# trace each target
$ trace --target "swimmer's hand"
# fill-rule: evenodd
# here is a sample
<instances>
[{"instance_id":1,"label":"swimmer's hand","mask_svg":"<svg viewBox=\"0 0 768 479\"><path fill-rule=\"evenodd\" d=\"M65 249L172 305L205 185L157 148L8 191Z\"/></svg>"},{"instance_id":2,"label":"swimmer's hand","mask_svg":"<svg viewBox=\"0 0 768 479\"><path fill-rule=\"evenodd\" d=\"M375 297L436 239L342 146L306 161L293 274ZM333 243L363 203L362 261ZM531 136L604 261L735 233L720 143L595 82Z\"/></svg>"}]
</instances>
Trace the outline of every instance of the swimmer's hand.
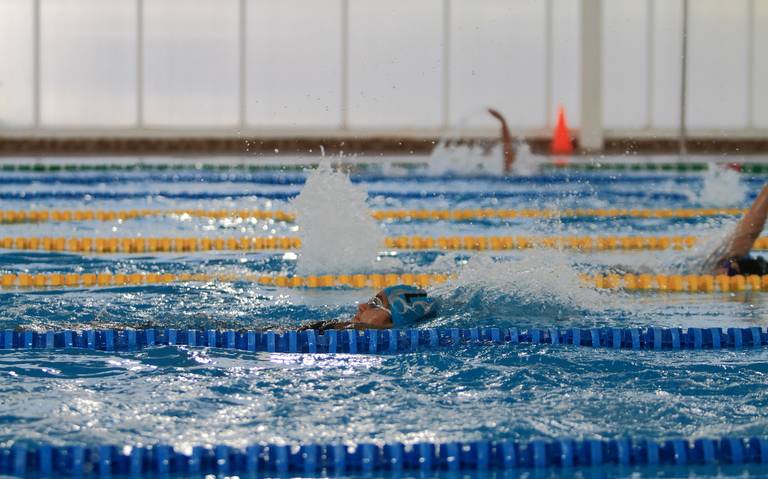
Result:
<instances>
[{"instance_id":1,"label":"swimmer's hand","mask_svg":"<svg viewBox=\"0 0 768 479\"><path fill-rule=\"evenodd\" d=\"M501 113L495 109L491 108L488 108L487 110L489 114L490 114L503 123L506 123L505 119Z\"/></svg>"}]
</instances>

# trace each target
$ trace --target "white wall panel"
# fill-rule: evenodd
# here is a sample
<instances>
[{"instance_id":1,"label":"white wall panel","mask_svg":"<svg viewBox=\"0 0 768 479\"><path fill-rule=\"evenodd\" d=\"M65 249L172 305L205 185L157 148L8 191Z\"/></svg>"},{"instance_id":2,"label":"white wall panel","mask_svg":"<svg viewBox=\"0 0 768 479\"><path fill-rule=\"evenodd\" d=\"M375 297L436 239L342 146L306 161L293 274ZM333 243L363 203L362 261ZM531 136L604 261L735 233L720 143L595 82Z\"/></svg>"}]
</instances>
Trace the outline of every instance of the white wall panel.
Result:
<instances>
[{"instance_id":1,"label":"white wall panel","mask_svg":"<svg viewBox=\"0 0 768 479\"><path fill-rule=\"evenodd\" d=\"M678 128L680 117L680 92L682 33L682 0L654 0L654 25L653 77L651 106L652 110L651 114L652 128Z\"/></svg>"},{"instance_id":2,"label":"white wall panel","mask_svg":"<svg viewBox=\"0 0 768 479\"><path fill-rule=\"evenodd\" d=\"M764 128L768 128L768 0L755 0L755 15L754 20L755 24L754 53L753 57L754 61L753 80L753 119L755 127Z\"/></svg>"},{"instance_id":3,"label":"white wall panel","mask_svg":"<svg viewBox=\"0 0 768 479\"><path fill-rule=\"evenodd\" d=\"M450 0L450 48L448 89L444 83L444 0L349 0L348 77L342 79L342 0L245 0L244 104L240 104L240 0L144 0L142 65L139 69L137 0L40 0L40 118L42 128L136 128L139 115L137 93L143 90L143 127L238 129L242 111L246 126L261 128L336 128L346 119L350 128L438 128L443 125L445 97L451 125L496 126L484 109L491 105L504 111L512 128L528 130L552 125L558 105L565 105L570 125L576 128L580 112L579 1L567 0ZM692 129L768 128L768 0L690 0L687 126ZM679 126L682 0L605 0L604 4L604 116L606 128L650 128L675 129ZM33 0L0 0L0 128L30 128L34 119ZM753 32L752 65L749 56L749 31ZM547 24L546 5L552 5L551 23ZM344 83L349 94L341 97Z\"/></svg>"},{"instance_id":4,"label":"white wall panel","mask_svg":"<svg viewBox=\"0 0 768 479\"><path fill-rule=\"evenodd\" d=\"M481 2L469 0L455 0L453 4L452 33L451 84L452 122L462 122L467 115L470 125L494 125L496 121L482 111L489 106L495 107L504 112L511 128L540 128L546 125L545 38L545 1L524 1L488 0Z\"/></svg>"},{"instance_id":5,"label":"white wall panel","mask_svg":"<svg viewBox=\"0 0 768 479\"><path fill-rule=\"evenodd\" d=\"M135 99L136 74L135 30L136 22L134 0L41 0L41 122L48 127L64 126L83 128L94 126L105 127L134 125L136 116Z\"/></svg>"},{"instance_id":6,"label":"white wall panel","mask_svg":"<svg viewBox=\"0 0 768 479\"><path fill-rule=\"evenodd\" d=\"M252 0L247 3L247 122L251 125L265 127L297 126L312 127L326 127L339 125L341 121L341 14L341 0Z\"/></svg>"},{"instance_id":7,"label":"white wall panel","mask_svg":"<svg viewBox=\"0 0 768 479\"><path fill-rule=\"evenodd\" d=\"M611 0L603 3L603 116L605 128L641 128L646 126L648 89L647 72L648 65L647 42L647 0Z\"/></svg>"},{"instance_id":8,"label":"white wall panel","mask_svg":"<svg viewBox=\"0 0 768 479\"><path fill-rule=\"evenodd\" d=\"M33 124L33 61L32 0L0 0L0 128L15 127L27 127Z\"/></svg>"},{"instance_id":9,"label":"white wall panel","mask_svg":"<svg viewBox=\"0 0 768 479\"><path fill-rule=\"evenodd\" d=\"M688 124L689 128L744 128L747 123L747 40L748 0L696 0L689 3L689 73L687 110Z\"/></svg>"},{"instance_id":10,"label":"white wall panel","mask_svg":"<svg viewBox=\"0 0 768 479\"><path fill-rule=\"evenodd\" d=\"M144 35L144 103L145 123L149 125L175 126L235 126L239 119L238 30L239 32L238 0L145 0L144 9L145 22Z\"/></svg>"},{"instance_id":11,"label":"white wall panel","mask_svg":"<svg viewBox=\"0 0 768 479\"><path fill-rule=\"evenodd\" d=\"M349 11L349 126L436 127L440 125L442 117L442 0L351 0Z\"/></svg>"}]
</instances>

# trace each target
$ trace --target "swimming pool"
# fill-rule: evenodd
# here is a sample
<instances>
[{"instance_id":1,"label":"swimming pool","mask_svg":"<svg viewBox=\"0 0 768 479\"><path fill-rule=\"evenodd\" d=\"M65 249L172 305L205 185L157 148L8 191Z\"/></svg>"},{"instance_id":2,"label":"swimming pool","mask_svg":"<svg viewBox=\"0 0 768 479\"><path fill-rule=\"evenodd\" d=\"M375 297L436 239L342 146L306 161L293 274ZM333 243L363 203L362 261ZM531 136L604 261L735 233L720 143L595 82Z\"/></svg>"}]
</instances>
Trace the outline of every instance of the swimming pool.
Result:
<instances>
[{"instance_id":1,"label":"swimming pool","mask_svg":"<svg viewBox=\"0 0 768 479\"><path fill-rule=\"evenodd\" d=\"M436 328L446 336L434 346L426 335L414 352L405 347L389 355L382 338L380 354L300 353L228 349L220 332L215 347L206 347L208 330L231 331L247 343L246 330L276 329L279 335L307 321L352 315L354 304L375 292L370 288L277 286L257 278L298 275L296 247L270 249L201 247L203 240L299 236L291 201L301 191L308 174L298 169L210 168L199 166L75 171L0 171L0 210L46 211L48 221L5 223L0 237L14 239L0 254L2 275L111 275L107 285L3 288L1 330L16 330L13 348L0 351L3 415L0 427L5 472L13 471L15 449L45 443L58 447L116 445L115 451L131 455L123 446L167 445L192 457L196 446L226 445L245 452L250 444L290 445L294 449L263 451L261 468L279 463L281 454L302 456L298 445L322 445L317 464L333 463L330 445L350 445L349 471L317 467L313 474L365 473L362 445L375 444L379 462L390 452L388 444L414 445L517 441L522 455L530 441L576 439L608 441L627 438L659 440L765 436L768 425L766 383L768 356L765 349L749 347L748 328L764 327L768 311L763 293L750 290L711 294L595 290L579 275L617 271L686 274L697 259L737 218L721 209L702 216L625 214L615 218L569 212L573 209L623 209L746 208L767 177L745 172L713 180L701 172L558 169L521 177L433 174L412 164L351 166L351 184L366 191L370 211L405 211L377 222L383 236L466 237L694 236L699 240L692 249L590 250L544 248L386 249L368 269L317 272L351 276L356 273L445 275L447 281L429 286L441 303L440 314L419 327L424 331ZM744 348L684 350L588 347L591 328L651 328L745 328ZM99 253L56 250L41 238L120 240L127 238L195 239L195 248L166 252L150 251ZM535 328L583 329L585 346L491 340L451 342L451 331L478 327L482 334L496 328L508 339L510 327L524 333ZM157 331L158 344L110 351L62 347L61 331L113 330L125 342L126 329ZM765 474L759 465L666 468L664 474L695 476ZM117 285L115 275L171 274L188 280ZM633 466L601 469L603 475L656 475L660 470ZM413 218L419 210L475 212L462 219ZM119 214L53 220L53 212L137 212L122 220ZM178 331L197 330L193 346L187 338L168 345L167 329ZM328 221L331 237L358 234ZM592 469L554 469L546 474L596 474ZM260 217L247 214L206 216L211 211L271 212ZM35 331L35 348L24 349L22 331ZM53 350L40 342L50 330L59 332ZM17 248L17 238L40 238L39 244ZM184 274L219 276L218 281L195 281ZM376 466L373 475L390 475L389 468ZM297 475L295 464L282 472ZM444 460L437 447L433 461ZM745 455L757 451L745 443Z\"/></svg>"}]
</instances>

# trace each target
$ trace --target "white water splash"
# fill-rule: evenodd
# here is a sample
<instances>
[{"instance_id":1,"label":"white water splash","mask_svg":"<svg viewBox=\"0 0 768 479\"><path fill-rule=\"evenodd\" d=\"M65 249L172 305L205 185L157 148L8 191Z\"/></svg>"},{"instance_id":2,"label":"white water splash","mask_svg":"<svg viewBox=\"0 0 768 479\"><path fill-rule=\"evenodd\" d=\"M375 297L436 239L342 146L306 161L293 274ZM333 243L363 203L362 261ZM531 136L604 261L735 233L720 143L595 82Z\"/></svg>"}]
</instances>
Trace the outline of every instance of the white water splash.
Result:
<instances>
[{"instance_id":1,"label":"white water splash","mask_svg":"<svg viewBox=\"0 0 768 479\"><path fill-rule=\"evenodd\" d=\"M703 186L698 195L698 202L704 206L719 207L724 207L737 206L743 203L747 192L745 187L740 181L740 174L736 171L717 165L713 163L709 163L707 172L703 176Z\"/></svg>"},{"instance_id":2,"label":"white water splash","mask_svg":"<svg viewBox=\"0 0 768 479\"><path fill-rule=\"evenodd\" d=\"M346 174L332 171L329 159L324 158L316 170L309 175L300 194L291 202L296 211L296 222L302 245L297 262L297 275L347 272L354 273L371 271L376 262L378 252L384 245L384 233L372 217L366 203L367 194L364 189L353 185Z\"/></svg>"},{"instance_id":3,"label":"white water splash","mask_svg":"<svg viewBox=\"0 0 768 479\"><path fill-rule=\"evenodd\" d=\"M443 137L438 143L433 150L429 160L429 173L433 175L444 175L448 174L463 175L494 174L500 176L503 172L503 162L502 151L499 145L492 148L486 153L480 145L474 145L452 144Z\"/></svg>"},{"instance_id":4,"label":"white water splash","mask_svg":"<svg viewBox=\"0 0 768 479\"><path fill-rule=\"evenodd\" d=\"M513 164L511 173L520 176L529 176L538 173L540 161L538 157L532 153L529 144L521 138L515 144L515 160Z\"/></svg>"},{"instance_id":5,"label":"white water splash","mask_svg":"<svg viewBox=\"0 0 768 479\"><path fill-rule=\"evenodd\" d=\"M429 173L433 175L442 175L449 174L462 175L483 174L500 175L504 174L504 163L503 148L501 144L496 144L488 150L478 145L456 145L443 138L435 147L429 159ZM537 156L532 153L528 144L520 138L513 146L515 150L515 159L510 173L519 176L529 176L538 172L540 162Z\"/></svg>"},{"instance_id":6,"label":"white water splash","mask_svg":"<svg viewBox=\"0 0 768 479\"><path fill-rule=\"evenodd\" d=\"M465 144L460 142L467 124L474 118L488 114L485 108L469 113L460 118L456 125L438 141L430 156L428 166L430 175L442 175L449 174L462 175L495 174L499 175L503 173L503 159L502 148L498 145L489 149L477 144Z\"/></svg>"},{"instance_id":7,"label":"white water splash","mask_svg":"<svg viewBox=\"0 0 768 479\"><path fill-rule=\"evenodd\" d=\"M542 249L531 249L518 261L496 261L486 256L474 257L460 270L457 278L434 288L433 294L455 301L488 304L499 304L502 308L511 302L520 306L531 305L557 313L564 311L577 310L599 311L619 306L615 293L609 294L601 292L584 282L576 271L563 251Z\"/></svg>"},{"instance_id":8,"label":"white water splash","mask_svg":"<svg viewBox=\"0 0 768 479\"><path fill-rule=\"evenodd\" d=\"M503 145L498 143L490 147L475 143L465 144L460 142L464 128L472 118L482 115L487 115L487 110L483 109L466 115L446 134L436 144L430 156L428 164L429 173L433 175L453 174L458 175L480 175L484 174L499 175L505 174L504 163ZM536 157L531 153L530 147L521 137L514 142L515 158L510 174L524 176L532 175L539 170Z\"/></svg>"},{"instance_id":9,"label":"white water splash","mask_svg":"<svg viewBox=\"0 0 768 479\"><path fill-rule=\"evenodd\" d=\"M684 273L705 274L712 274L720 265L716 262L724 257L729 246L729 241L739 223L739 219L729 219L719 223L715 229L711 229L705 234L700 236L694 247L689 250L682 252L672 264L673 269Z\"/></svg>"}]
</instances>

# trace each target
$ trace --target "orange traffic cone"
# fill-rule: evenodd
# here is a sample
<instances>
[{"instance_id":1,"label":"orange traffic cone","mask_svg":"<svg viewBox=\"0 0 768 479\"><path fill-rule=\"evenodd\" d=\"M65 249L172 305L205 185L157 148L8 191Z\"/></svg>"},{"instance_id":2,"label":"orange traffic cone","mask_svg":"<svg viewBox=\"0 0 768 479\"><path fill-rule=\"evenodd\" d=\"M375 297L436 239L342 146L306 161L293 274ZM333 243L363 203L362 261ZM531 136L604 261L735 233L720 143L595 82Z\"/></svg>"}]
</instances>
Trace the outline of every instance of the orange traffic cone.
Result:
<instances>
[{"instance_id":1,"label":"orange traffic cone","mask_svg":"<svg viewBox=\"0 0 768 479\"><path fill-rule=\"evenodd\" d=\"M557 123L554 130L552 140L550 146L550 153L557 155L569 155L573 153L573 146L568 131L565 116L564 108L560 105L559 110Z\"/></svg>"}]
</instances>

